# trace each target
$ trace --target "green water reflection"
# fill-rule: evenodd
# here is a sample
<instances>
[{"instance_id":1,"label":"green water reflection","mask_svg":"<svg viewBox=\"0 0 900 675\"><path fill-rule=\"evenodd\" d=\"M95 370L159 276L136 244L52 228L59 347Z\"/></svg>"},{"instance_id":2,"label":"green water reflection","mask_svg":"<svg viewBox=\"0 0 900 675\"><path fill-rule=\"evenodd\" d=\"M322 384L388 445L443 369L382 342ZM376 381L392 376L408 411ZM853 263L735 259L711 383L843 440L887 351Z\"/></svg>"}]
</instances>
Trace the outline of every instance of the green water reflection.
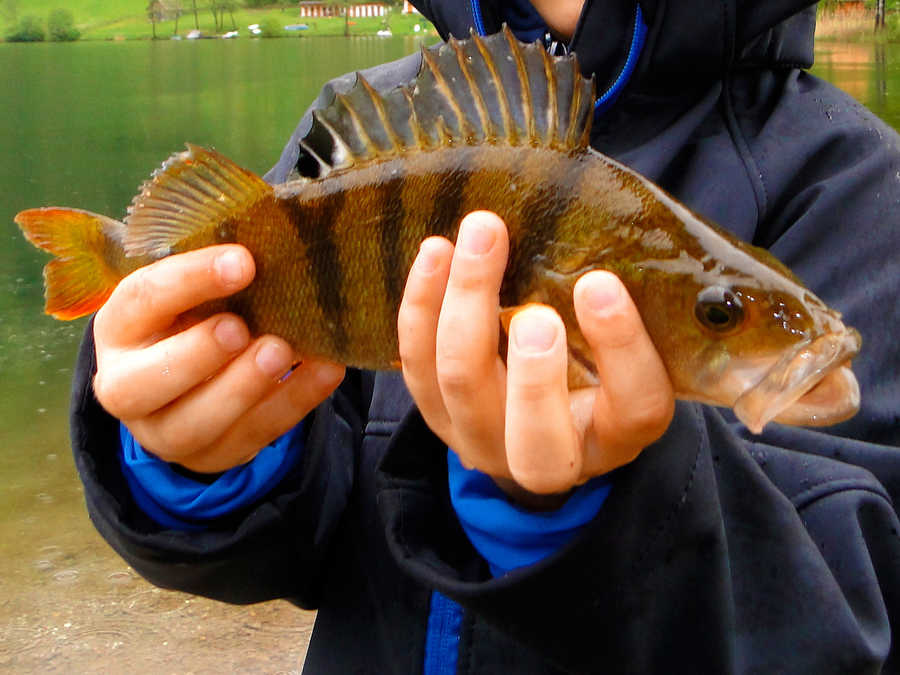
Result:
<instances>
[{"instance_id":1,"label":"green water reflection","mask_svg":"<svg viewBox=\"0 0 900 675\"><path fill-rule=\"evenodd\" d=\"M188 141L211 145L254 171L263 172L274 162L300 114L325 80L342 72L397 58L418 48L415 40L394 39L227 41L0 45L0 301L0 670L55 672L114 672L129 669L181 672L211 672L224 670L291 671L300 664L311 618L277 602L254 608L234 608L152 589L139 579L100 541L88 522L68 446L66 414L71 367L84 322L65 324L43 317L40 270L46 258L23 241L11 219L18 210L39 205L71 205L121 217L138 186L165 157ZM895 126L900 125L900 105L889 96L900 90L900 48L892 46L820 46L815 72L841 86Z\"/></svg>"},{"instance_id":2,"label":"green water reflection","mask_svg":"<svg viewBox=\"0 0 900 675\"><path fill-rule=\"evenodd\" d=\"M24 242L11 219L18 210L41 205L69 205L121 217L139 185L160 162L187 141L214 146L244 166L261 173L274 163L302 112L324 81L344 72L394 59L418 49L417 40L394 39L223 41L53 45L0 45L0 196L0 448L0 667L22 672L115 672L133 668L155 672L291 671L301 662L311 617L276 602L257 608L233 608L153 589L140 580L101 541L89 524L68 446L66 414L71 366L85 322L61 323L42 315L41 267L47 258Z\"/></svg>"},{"instance_id":3,"label":"green water reflection","mask_svg":"<svg viewBox=\"0 0 900 675\"><path fill-rule=\"evenodd\" d=\"M812 73L835 84L861 102L896 129L900 129L900 103L890 99L889 94L896 96L900 88L900 44L842 44L824 42L817 45L815 65Z\"/></svg>"}]
</instances>

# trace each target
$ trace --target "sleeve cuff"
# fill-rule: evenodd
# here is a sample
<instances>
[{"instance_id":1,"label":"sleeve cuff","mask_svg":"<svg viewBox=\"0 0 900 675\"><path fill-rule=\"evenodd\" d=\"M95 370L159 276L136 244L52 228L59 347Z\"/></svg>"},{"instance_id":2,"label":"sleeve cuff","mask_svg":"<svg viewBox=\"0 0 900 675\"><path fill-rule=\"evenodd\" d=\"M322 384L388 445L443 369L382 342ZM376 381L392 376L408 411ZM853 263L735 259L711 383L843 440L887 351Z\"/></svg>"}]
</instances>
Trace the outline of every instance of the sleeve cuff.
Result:
<instances>
[{"instance_id":1,"label":"sleeve cuff","mask_svg":"<svg viewBox=\"0 0 900 675\"><path fill-rule=\"evenodd\" d=\"M250 462L230 469L209 484L193 480L178 473L167 463L144 451L125 426L120 423L120 461L122 470L135 501L144 513L164 528L189 531L204 530L208 522L250 505L272 490L285 475L294 467L302 454L303 444L303 421L290 431L259 452Z\"/></svg>"},{"instance_id":2,"label":"sleeve cuff","mask_svg":"<svg viewBox=\"0 0 900 675\"><path fill-rule=\"evenodd\" d=\"M574 537L580 529L594 518L600 510L611 489L611 480L606 476L598 477L577 488L560 509L547 512L533 512L512 503L488 475L464 468L456 454L448 450L448 475L451 501L463 528L474 547L489 564L492 574L496 577L518 568L533 564L558 551Z\"/></svg>"}]
</instances>

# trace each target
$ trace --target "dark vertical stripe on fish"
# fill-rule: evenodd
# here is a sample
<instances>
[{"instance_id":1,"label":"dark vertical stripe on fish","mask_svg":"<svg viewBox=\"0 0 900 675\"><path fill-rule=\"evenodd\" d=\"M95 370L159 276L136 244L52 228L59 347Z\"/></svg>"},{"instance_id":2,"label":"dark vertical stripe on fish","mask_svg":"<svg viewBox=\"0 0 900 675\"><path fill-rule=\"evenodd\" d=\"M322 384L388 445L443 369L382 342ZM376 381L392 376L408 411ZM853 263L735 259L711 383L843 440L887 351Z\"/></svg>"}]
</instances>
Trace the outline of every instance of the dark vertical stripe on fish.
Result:
<instances>
[{"instance_id":1,"label":"dark vertical stripe on fish","mask_svg":"<svg viewBox=\"0 0 900 675\"><path fill-rule=\"evenodd\" d=\"M389 307L398 307L404 290L407 272L403 247L403 232L407 216L403 199L404 177L399 174L380 185L378 192L381 201L382 225L380 233L382 272L383 283Z\"/></svg>"},{"instance_id":2,"label":"dark vertical stripe on fish","mask_svg":"<svg viewBox=\"0 0 900 675\"><path fill-rule=\"evenodd\" d=\"M501 306L509 306L514 303L513 297L519 294L523 283L528 283L534 271L536 259L550 249L557 239L560 225L571 208L579 203L578 190L561 191L559 184L550 177L560 168L553 161L544 168L548 178L539 182L524 198L519 211L519 223L506 223L510 229L510 246L509 261L500 295ZM513 283L521 284L518 289L511 287Z\"/></svg>"},{"instance_id":3,"label":"dark vertical stripe on fish","mask_svg":"<svg viewBox=\"0 0 900 675\"><path fill-rule=\"evenodd\" d=\"M466 203L467 188L472 177L477 174L465 168L461 168L447 174L442 183L436 197L429 225L429 230L432 234L454 239L458 225L461 219L467 212Z\"/></svg>"},{"instance_id":4,"label":"dark vertical stripe on fish","mask_svg":"<svg viewBox=\"0 0 900 675\"><path fill-rule=\"evenodd\" d=\"M342 292L343 271L334 234L334 226L345 206L346 191L340 190L306 202L302 206L294 200L280 201L292 222L296 224L298 235L307 248L307 256L316 286L318 303L326 320L335 354L343 354L347 349L347 335L342 319L345 304Z\"/></svg>"}]
</instances>

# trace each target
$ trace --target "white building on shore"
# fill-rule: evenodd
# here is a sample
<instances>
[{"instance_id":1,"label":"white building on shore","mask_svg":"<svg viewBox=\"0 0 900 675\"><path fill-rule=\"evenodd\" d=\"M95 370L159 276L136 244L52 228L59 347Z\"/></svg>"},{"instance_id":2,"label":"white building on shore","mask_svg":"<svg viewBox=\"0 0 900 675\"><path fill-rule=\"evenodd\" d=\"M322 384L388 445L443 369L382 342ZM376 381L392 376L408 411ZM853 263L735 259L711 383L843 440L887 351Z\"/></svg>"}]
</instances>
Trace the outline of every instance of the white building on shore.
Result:
<instances>
[{"instance_id":1,"label":"white building on shore","mask_svg":"<svg viewBox=\"0 0 900 675\"><path fill-rule=\"evenodd\" d=\"M300 18L331 17L344 16L343 7L318 0L306 0L299 2ZM380 2L364 2L351 4L346 8L350 17L375 17L384 16L387 11L387 6Z\"/></svg>"},{"instance_id":2,"label":"white building on shore","mask_svg":"<svg viewBox=\"0 0 900 675\"><path fill-rule=\"evenodd\" d=\"M328 3L321 0L303 0L299 3L300 18L330 17L343 16L343 8L339 5ZM384 16L387 12L387 5L381 2L362 2L348 5L349 17L374 17ZM404 0L402 14L419 13L408 0Z\"/></svg>"}]
</instances>

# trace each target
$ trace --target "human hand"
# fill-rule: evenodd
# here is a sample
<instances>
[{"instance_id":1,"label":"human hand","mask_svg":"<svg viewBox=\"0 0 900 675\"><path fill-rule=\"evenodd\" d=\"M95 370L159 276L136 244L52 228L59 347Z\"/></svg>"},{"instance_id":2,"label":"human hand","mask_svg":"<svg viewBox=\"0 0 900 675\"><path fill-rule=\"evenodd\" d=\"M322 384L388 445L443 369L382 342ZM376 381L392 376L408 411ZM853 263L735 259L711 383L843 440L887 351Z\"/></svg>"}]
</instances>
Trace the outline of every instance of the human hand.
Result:
<instances>
[{"instance_id":1,"label":"human hand","mask_svg":"<svg viewBox=\"0 0 900 675\"><path fill-rule=\"evenodd\" d=\"M464 217L456 245L435 236L424 241L409 276L398 319L400 353L405 381L427 424L469 466L491 475L510 495L527 501L528 493L546 495L560 493L629 462L666 431L674 411L674 396L668 375L623 284L611 273L596 270L585 275L575 284L574 301L580 328L592 350L601 385L569 392L567 386L567 350L564 324L552 307L532 305L517 313L511 322L506 366L498 355L499 321L499 290L508 255L508 238L504 222L490 212L474 212Z\"/></svg>"},{"instance_id":2,"label":"human hand","mask_svg":"<svg viewBox=\"0 0 900 675\"><path fill-rule=\"evenodd\" d=\"M123 279L95 317L94 329L97 363L94 390L96 398L109 413L122 420L143 447L165 461L177 463L197 472L219 472L250 460L261 449L294 426L334 390L343 377L344 369L331 363L304 360L283 382L282 378L299 359L285 341L269 334L252 340L244 322L234 314L222 313L205 318L190 317L190 311L207 301L225 297L245 288L254 278L255 268L251 254L239 245L220 245L171 256L142 268Z\"/></svg>"}]
</instances>

